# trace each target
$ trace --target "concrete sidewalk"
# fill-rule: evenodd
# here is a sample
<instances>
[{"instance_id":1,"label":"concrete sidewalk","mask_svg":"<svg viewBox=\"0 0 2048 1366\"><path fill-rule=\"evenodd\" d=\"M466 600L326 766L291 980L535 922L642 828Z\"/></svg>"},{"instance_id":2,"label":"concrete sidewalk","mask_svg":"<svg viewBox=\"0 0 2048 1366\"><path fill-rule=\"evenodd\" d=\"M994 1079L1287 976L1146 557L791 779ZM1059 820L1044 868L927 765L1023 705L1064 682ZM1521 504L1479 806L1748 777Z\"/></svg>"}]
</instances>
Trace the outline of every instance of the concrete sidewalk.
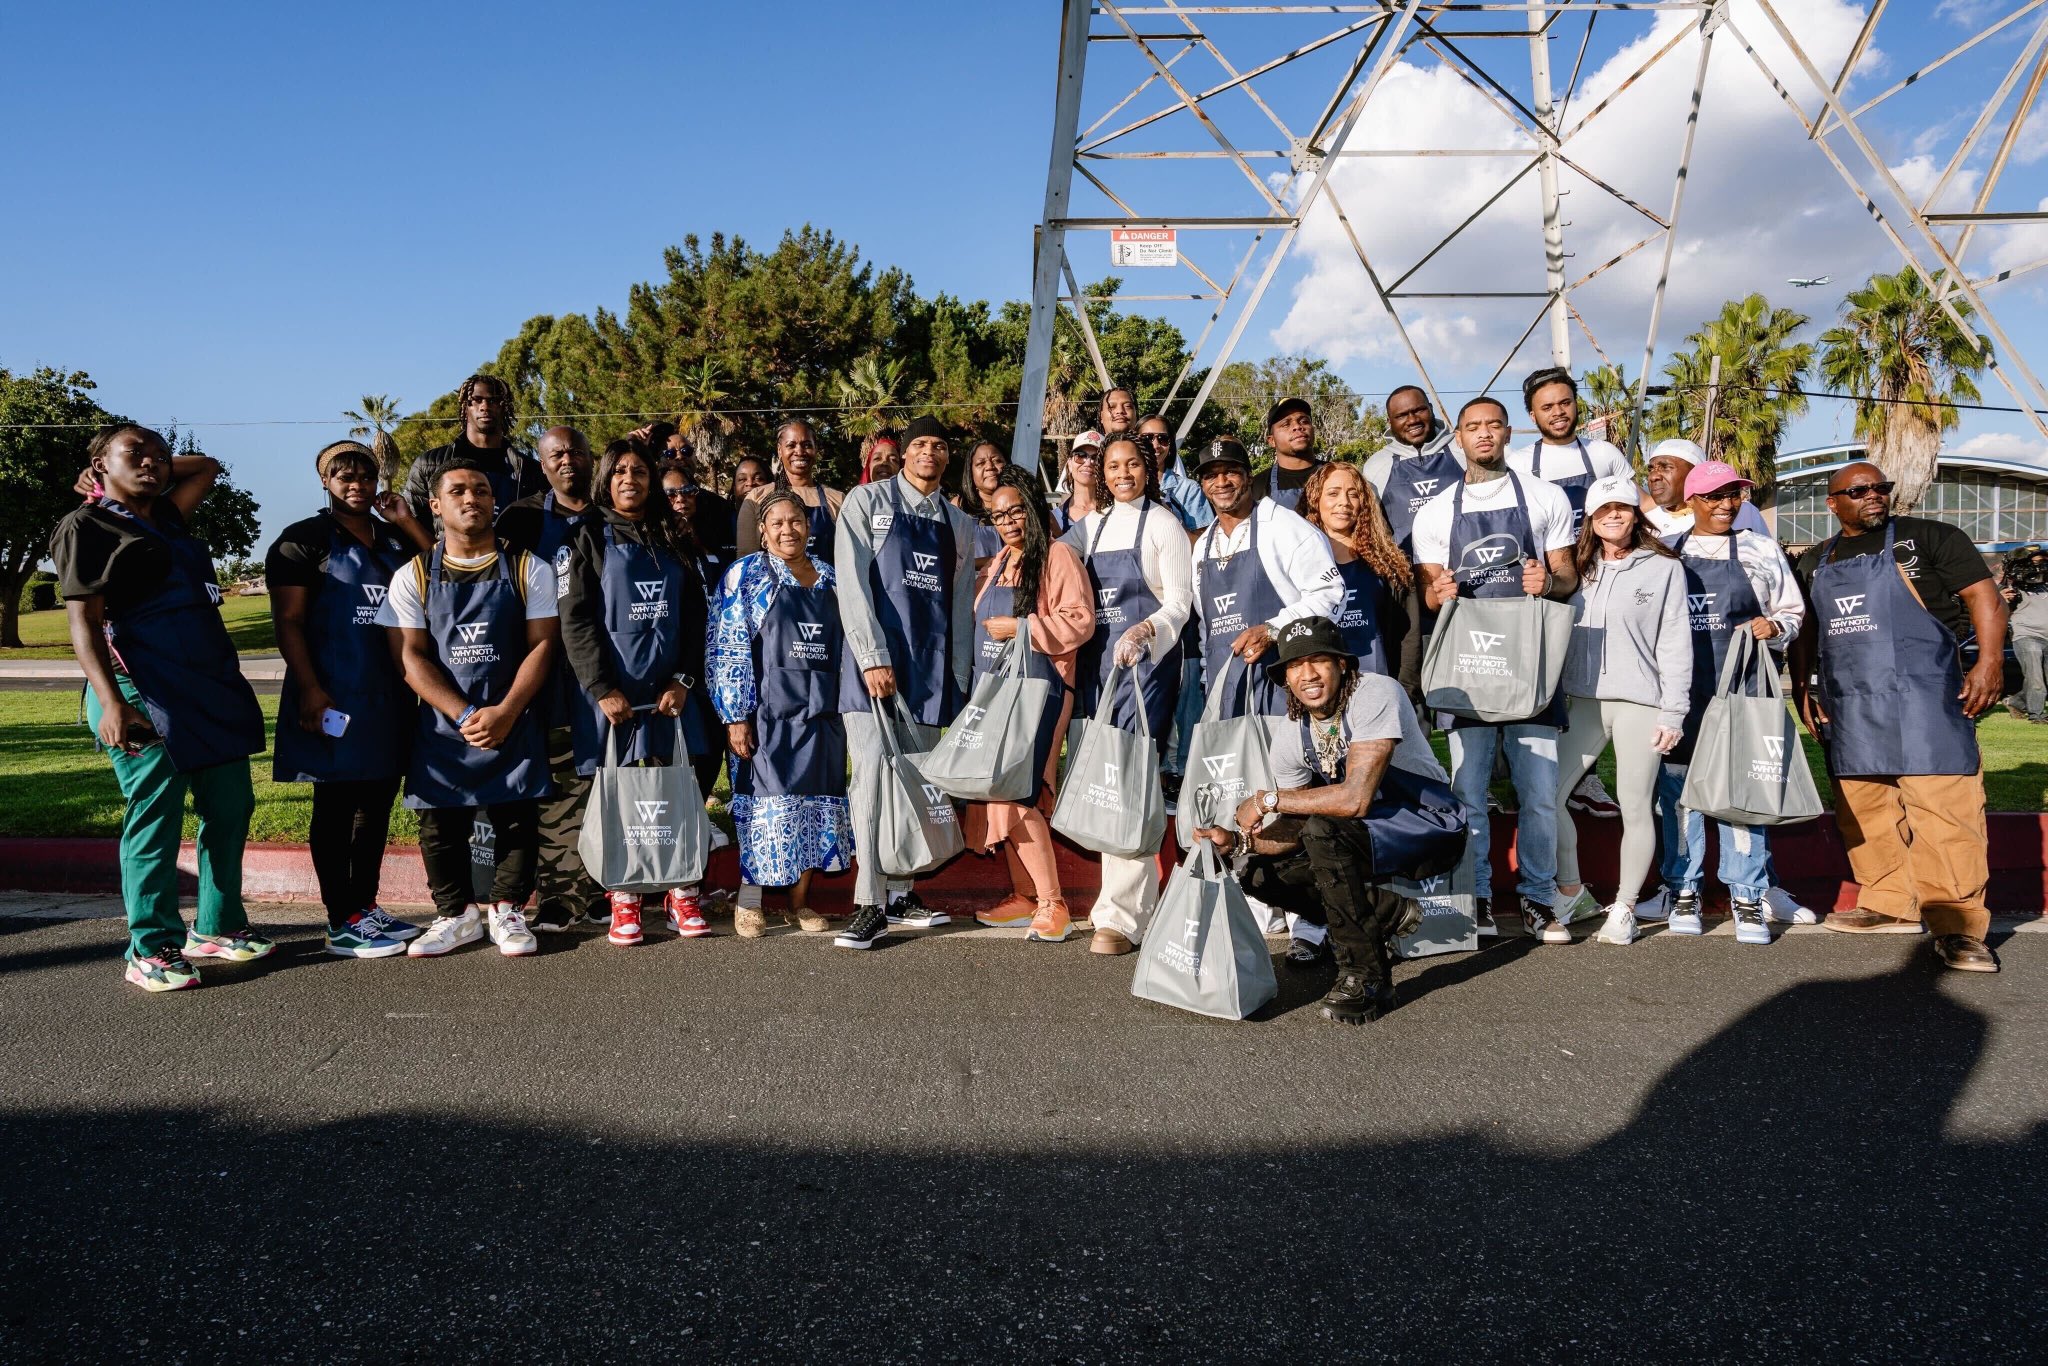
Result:
<instances>
[{"instance_id":1,"label":"concrete sidewalk","mask_svg":"<svg viewBox=\"0 0 2048 1366\"><path fill-rule=\"evenodd\" d=\"M45 684L58 683L81 684L84 674L74 659L0 659L0 688L23 683ZM285 666L281 656L273 654L241 656L241 669L244 676L253 683L279 683L284 678Z\"/></svg>"}]
</instances>

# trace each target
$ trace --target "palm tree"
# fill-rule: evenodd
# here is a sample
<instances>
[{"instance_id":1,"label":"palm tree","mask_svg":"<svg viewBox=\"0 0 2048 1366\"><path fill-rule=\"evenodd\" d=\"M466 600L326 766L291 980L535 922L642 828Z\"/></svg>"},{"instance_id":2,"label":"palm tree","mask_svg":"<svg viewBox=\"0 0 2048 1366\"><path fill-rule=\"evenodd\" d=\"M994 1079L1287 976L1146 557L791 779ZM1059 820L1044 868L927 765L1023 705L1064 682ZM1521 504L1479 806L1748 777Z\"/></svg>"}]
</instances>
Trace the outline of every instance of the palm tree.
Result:
<instances>
[{"instance_id":1,"label":"palm tree","mask_svg":"<svg viewBox=\"0 0 2048 1366\"><path fill-rule=\"evenodd\" d=\"M681 381L668 387L679 392L678 430L690 441L699 460L708 466L714 478L722 472L722 458L726 440L738 426L737 418L719 409L719 405L731 397L721 366L715 359L705 358L693 366L684 368Z\"/></svg>"},{"instance_id":2,"label":"palm tree","mask_svg":"<svg viewBox=\"0 0 2048 1366\"><path fill-rule=\"evenodd\" d=\"M1627 454L1633 450L1635 409L1640 384L1627 380L1624 367L1617 363L1608 363L1586 371L1580 378L1581 407L1588 429L1597 427L1600 435Z\"/></svg>"},{"instance_id":3,"label":"palm tree","mask_svg":"<svg viewBox=\"0 0 2048 1366\"><path fill-rule=\"evenodd\" d=\"M1653 410L1649 435L1660 438L1691 436L1705 448L1709 459L1723 460L1764 488L1775 482L1775 455L1787 427L1809 407L1802 382L1813 361L1814 344L1791 339L1810 319L1794 310L1772 307L1761 294L1726 302L1718 316L1687 338L1692 349L1674 355L1663 370L1672 391ZM1714 359L1720 359L1719 391L1714 403L1713 431L1703 433Z\"/></svg>"},{"instance_id":4,"label":"palm tree","mask_svg":"<svg viewBox=\"0 0 2048 1366\"><path fill-rule=\"evenodd\" d=\"M371 444L378 463L380 478L388 486L397 478L400 453L393 431L402 420L400 401L381 395L364 395L357 410L345 410L343 416L354 424L348 434L354 438L373 437Z\"/></svg>"},{"instance_id":5,"label":"palm tree","mask_svg":"<svg viewBox=\"0 0 2048 1366\"><path fill-rule=\"evenodd\" d=\"M922 388L908 380L906 360L900 356L884 360L875 352L859 358L835 383L843 410L842 423L847 432L863 437L892 425L891 412L915 402Z\"/></svg>"},{"instance_id":6,"label":"palm tree","mask_svg":"<svg viewBox=\"0 0 2048 1366\"><path fill-rule=\"evenodd\" d=\"M1957 326L1911 267L1893 275L1874 275L1844 300L1842 321L1821 335L1820 376L1830 388L1858 396L1855 433L1868 441L1868 457L1897 484L1891 507L1900 514L1914 509L1934 479L1942 432L1957 425L1960 416L1951 403L1975 401L1981 396L1973 378L1991 361L1990 339ZM1972 307L1958 296L1952 304L1963 319L1971 317Z\"/></svg>"}]
</instances>

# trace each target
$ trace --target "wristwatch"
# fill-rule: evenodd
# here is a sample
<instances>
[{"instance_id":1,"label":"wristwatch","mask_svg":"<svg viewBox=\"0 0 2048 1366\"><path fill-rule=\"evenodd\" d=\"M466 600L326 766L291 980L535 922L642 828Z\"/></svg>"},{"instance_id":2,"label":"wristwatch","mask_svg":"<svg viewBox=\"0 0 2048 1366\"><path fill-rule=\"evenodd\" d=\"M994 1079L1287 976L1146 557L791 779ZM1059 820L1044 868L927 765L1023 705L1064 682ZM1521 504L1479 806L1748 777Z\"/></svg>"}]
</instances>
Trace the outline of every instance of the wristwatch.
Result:
<instances>
[{"instance_id":1,"label":"wristwatch","mask_svg":"<svg viewBox=\"0 0 2048 1366\"><path fill-rule=\"evenodd\" d=\"M1279 802L1279 794L1277 790L1271 790L1260 793L1259 804L1261 810L1269 814L1277 814Z\"/></svg>"},{"instance_id":2,"label":"wristwatch","mask_svg":"<svg viewBox=\"0 0 2048 1366\"><path fill-rule=\"evenodd\" d=\"M687 674L678 672L672 675L672 682L687 690L696 687L696 680Z\"/></svg>"}]
</instances>

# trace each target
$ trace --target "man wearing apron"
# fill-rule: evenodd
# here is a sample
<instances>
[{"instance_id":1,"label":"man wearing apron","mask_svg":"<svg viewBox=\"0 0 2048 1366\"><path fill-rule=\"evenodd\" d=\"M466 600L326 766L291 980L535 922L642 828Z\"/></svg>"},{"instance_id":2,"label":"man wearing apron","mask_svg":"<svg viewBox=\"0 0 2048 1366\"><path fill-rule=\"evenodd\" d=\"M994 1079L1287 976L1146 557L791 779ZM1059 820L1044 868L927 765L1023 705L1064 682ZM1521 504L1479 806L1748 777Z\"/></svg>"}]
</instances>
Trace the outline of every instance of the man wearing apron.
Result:
<instances>
[{"instance_id":1,"label":"man wearing apron","mask_svg":"<svg viewBox=\"0 0 2048 1366\"><path fill-rule=\"evenodd\" d=\"M1362 472L1375 491L1397 545L1412 558L1412 528L1416 511L1462 476L1464 465L1451 428L1439 421L1424 390L1411 384L1397 389L1387 397L1385 410L1391 432L1390 441L1366 459Z\"/></svg>"},{"instance_id":2,"label":"man wearing apron","mask_svg":"<svg viewBox=\"0 0 2048 1366\"><path fill-rule=\"evenodd\" d=\"M266 578L279 650L287 666L277 716L273 780L314 784L308 843L327 918L327 951L338 956L370 958L400 955L419 929L390 916L377 903L390 814L406 766L411 700L376 619L394 574L431 543L403 497L376 494L379 467L369 447L345 440L324 448L315 458L328 506L283 530L266 555Z\"/></svg>"},{"instance_id":3,"label":"man wearing apron","mask_svg":"<svg viewBox=\"0 0 2048 1366\"><path fill-rule=\"evenodd\" d=\"M1576 541L1584 518L1586 494L1595 480L1604 477L1635 479L1626 457L1613 444L1597 439L1589 441L1578 435L1579 411L1576 381L1566 369L1551 368L1534 372L1523 381L1524 402L1537 433L1530 442L1509 452L1508 466L1518 473L1542 479L1564 492L1572 509L1572 535Z\"/></svg>"},{"instance_id":4,"label":"man wearing apron","mask_svg":"<svg viewBox=\"0 0 2048 1366\"><path fill-rule=\"evenodd\" d=\"M1691 529L1666 538L1685 572L1693 661L1690 704L1681 740L1661 764L1656 787L1661 849L1659 893L1635 907L1636 920L1665 920L1673 933L1703 934L1699 889L1704 876L1705 819L1682 807L1680 800L1701 723L1735 632L1745 631L1779 655L1799 632L1805 609L1789 564L1773 538L1735 528L1747 482L1721 462L1704 462L1689 472L1693 492L1687 519ZM1772 901L1767 830L1715 821L1722 881L1742 910L1735 916L1739 940L1769 943L1765 919L1800 918ZM1777 661L1764 653L1761 666L1776 669ZM1809 910L1803 923L1816 919Z\"/></svg>"},{"instance_id":5,"label":"man wearing apron","mask_svg":"<svg viewBox=\"0 0 2048 1366\"><path fill-rule=\"evenodd\" d=\"M421 812L421 855L438 918L407 947L409 956L438 956L488 935L505 956L526 956L538 951L522 909L533 888L539 801L549 790L546 737L540 701L559 647L555 573L537 557L507 548L493 534L496 507L488 471L460 460L444 466L431 487L433 514L443 529L440 542L394 577L381 620L398 636L406 682L419 698L405 803ZM497 861L488 909L473 899L470 841L478 813L485 812L495 832Z\"/></svg>"},{"instance_id":6,"label":"man wearing apron","mask_svg":"<svg viewBox=\"0 0 2048 1366\"><path fill-rule=\"evenodd\" d=\"M1993 972L1999 965L1983 941L1990 923L1984 895L1988 872L1982 769L1973 722L1996 702L2001 684L2006 617L1987 568L1959 529L1922 518L1892 518L1888 501L1893 486L1876 466L1859 461L1832 474L1827 501L1842 530L1803 556L1797 569L1808 598L1808 622L1793 649L1795 696L1804 719L1826 750L1836 817L1861 894L1856 909L1832 913L1822 923L1831 930L1860 933L1932 933L1938 957L1952 969ZM1966 619L1979 644L1979 663L1964 675L1956 630L1941 618Z\"/></svg>"},{"instance_id":7,"label":"man wearing apron","mask_svg":"<svg viewBox=\"0 0 2048 1366\"><path fill-rule=\"evenodd\" d=\"M1258 482L1257 498L1271 501L1290 512L1297 510L1305 480L1324 459L1313 453L1315 434L1311 405L1301 397L1287 397L1275 403L1266 416L1267 441L1274 455L1274 463Z\"/></svg>"},{"instance_id":8,"label":"man wearing apron","mask_svg":"<svg viewBox=\"0 0 2048 1366\"><path fill-rule=\"evenodd\" d=\"M867 949L886 934L889 923L925 926L944 924L950 918L925 906L906 879L885 879L869 852L876 848L882 748L876 709L889 708L908 746L927 750L966 696L972 661L974 584L973 521L945 497L941 480L951 454L945 429L936 419L921 416L906 428L901 473L848 491L836 529L837 592L846 647L839 697L852 765L850 796L857 866L854 918L835 944Z\"/></svg>"},{"instance_id":9,"label":"man wearing apron","mask_svg":"<svg viewBox=\"0 0 2048 1366\"><path fill-rule=\"evenodd\" d=\"M544 695L553 793L542 801L539 815L538 900L531 927L540 932L566 931L580 920L602 918L604 905L585 882L577 844L591 779L577 773L570 720L576 686L565 658L558 656ZM586 436L575 428L560 426L545 431L537 446L538 461L549 486L546 492L520 499L500 515L496 530L507 547L532 554L556 573L558 601L567 584L571 539L578 528L599 518L591 499L592 454Z\"/></svg>"},{"instance_id":10,"label":"man wearing apron","mask_svg":"<svg viewBox=\"0 0 2048 1366\"><path fill-rule=\"evenodd\" d=\"M1231 677L1220 715L1227 718L1251 712L1272 715L1285 714L1285 691L1253 665L1270 649L1274 632L1291 621L1315 617L1334 618L1342 607L1343 588L1325 537L1303 519L1273 499L1254 496L1254 483L1245 449L1235 440L1220 437L1200 455L1194 471L1215 514L1215 522L1196 539L1194 547L1194 593L1202 647L1205 694L1220 678Z\"/></svg>"},{"instance_id":11,"label":"man wearing apron","mask_svg":"<svg viewBox=\"0 0 2048 1366\"><path fill-rule=\"evenodd\" d=\"M1570 506L1563 493L1539 479L1511 472L1506 462L1508 419L1505 406L1484 396L1467 402L1458 415L1458 440L1468 461L1464 477L1418 512L1413 534L1418 571L1428 608L1439 609L1455 596L1502 597L1525 594L1567 601L1576 586ZM1556 832L1557 738L1562 708L1556 704L1524 722L1490 725L1456 719L1449 730L1453 788L1466 808L1474 850L1476 914L1481 935L1498 933L1492 912L1487 797L1496 752L1503 744L1519 807L1516 848L1523 919L1532 939L1554 922Z\"/></svg>"},{"instance_id":12,"label":"man wearing apron","mask_svg":"<svg viewBox=\"0 0 2048 1366\"><path fill-rule=\"evenodd\" d=\"M125 423L100 429L88 445L89 466L105 494L66 515L52 535L51 553L68 613L72 648L86 679L85 713L112 765L125 802L119 857L129 936L125 980L151 993L196 987L200 978L189 958L241 962L269 955L275 944L250 930L241 896L241 866L254 803L248 758L264 749L264 722L220 613L221 596L207 547L185 531L185 521L219 476L219 464L203 454L174 457L162 436L149 429ZM196 807L199 881L196 923L189 934L178 909L178 856L187 789Z\"/></svg>"}]
</instances>

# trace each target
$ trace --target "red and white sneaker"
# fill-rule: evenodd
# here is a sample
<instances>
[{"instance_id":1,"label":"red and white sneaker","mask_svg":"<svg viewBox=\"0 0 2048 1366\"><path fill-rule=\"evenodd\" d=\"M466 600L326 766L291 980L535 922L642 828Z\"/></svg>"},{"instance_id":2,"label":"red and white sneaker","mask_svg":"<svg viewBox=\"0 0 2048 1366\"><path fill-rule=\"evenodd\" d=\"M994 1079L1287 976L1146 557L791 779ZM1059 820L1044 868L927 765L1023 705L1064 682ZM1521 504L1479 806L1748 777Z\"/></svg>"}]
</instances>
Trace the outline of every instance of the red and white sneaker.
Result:
<instances>
[{"instance_id":1,"label":"red and white sneaker","mask_svg":"<svg viewBox=\"0 0 2048 1366\"><path fill-rule=\"evenodd\" d=\"M1596 771L1589 771L1571 794L1567 803L1568 809L1586 814L1598 819L1618 819L1622 813L1618 804L1605 788Z\"/></svg>"},{"instance_id":2,"label":"red and white sneaker","mask_svg":"<svg viewBox=\"0 0 2048 1366\"><path fill-rule=\"evenodd\" d=\"M641 896L633 893L614 892L609 894L610 922L607 937L611 943L621 946L631 946L643 943L641 916Z\"/></svg>"},{"instance_id":3,"label":"red and white sneaker","mask_svg":"<svg viewBox=\"0 0 2048 1366\"><path fill-rule=\"evenodd\" d=\"M712 933L703 913L700 892L696 889L675 888L668 891L664 897L667 926L680 937L688 938L705 937Z\"/></svg>"}]
</instances>

